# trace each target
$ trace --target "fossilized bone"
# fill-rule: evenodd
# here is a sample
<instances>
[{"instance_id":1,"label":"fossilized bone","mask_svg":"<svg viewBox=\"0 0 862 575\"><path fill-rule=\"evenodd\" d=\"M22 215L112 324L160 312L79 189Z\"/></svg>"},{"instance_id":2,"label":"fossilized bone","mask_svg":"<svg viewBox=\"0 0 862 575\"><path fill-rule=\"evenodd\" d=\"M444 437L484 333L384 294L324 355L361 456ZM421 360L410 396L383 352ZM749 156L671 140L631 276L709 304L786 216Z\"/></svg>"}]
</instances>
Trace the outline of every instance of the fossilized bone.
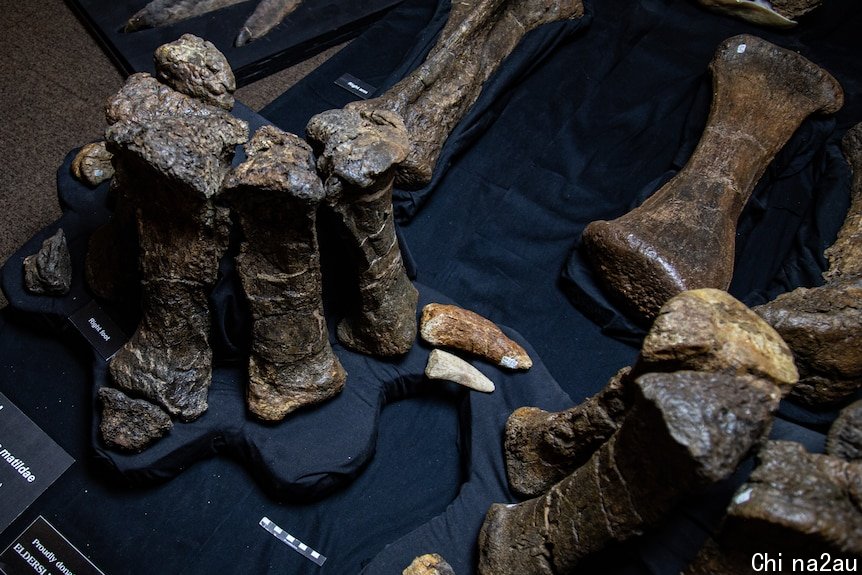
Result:
<instances>
[{"instance_id":1,"label":"fossilized bone","mask_svg":"<svg viewBox=\"0 0 862 575\"><path fill-rule=\"evenodd\" d=\"M236 85L234 74L225 56L210 42L190 34L184 34L176 41L159 46L154 53L154 60L156 76L161 82L184 94L229 111L233 108Z\"/></svg>"},{"instance_id":2,"label":"fossilized bone","mask_svg":"<svg viewBox=\"0 0 862 575\"><path fill-rule=\"evenodd\" d=\"M457 356L439 349L433 349L429 355L428 361L424 373L430 379L451 381L472 389L483 392L490 393L496 389L494 383L476 368Z\"/></svg>"},{"instance_id":3,"label":"fossilized bone","mask_svg":"<svg viewBox=\"0 0 862 575\"><path fill-rule=\"evenodd\" d=\"M857 400L841 410L838 416L832 424L828 433L826 443L826 453L850 461L862 462L862 400Z\"/></svg>"},{"instance_id":4,"label":"fossilized bone","mask_svg":"<svg viewBox=\"0 0 862 575\"><path fill-rule=\"evenodd\" d=\"M330 346L323 308L319 249L315 224L317 208L324 195L323 185L318 177L311 148L300 138L271 126L265 126L258 130L245 147L248 159L230 173L224 183L224 195L239 219L244 238L237 261L238 272L251 309L253 321L249 370L248 405L252 413L265 420L277 421L299 407L320 402L333 396L343 388L346 374Z\"/></svg>"},{"instance_id":5,"label":"fossilized bone","mask_svg":"<svg viewBox=\"0 0 862 575\"><path fill-rule=\"evenodd\" d=\"M697 0L700 4L714 11L730 15L756 24L773 27L784 28L794 27L797 23L795 19L802 16L818 7L822 0Z\"/></svg>"},{"instance_id":6,"label":"fossilized bone","mask_svg":"<svg viewBox=\"0 0 862 575\"><path fill-rule=\"evenodd\" d=\"M701 139L689 161L677 175L634 210L612 221L594 221L583 232L583 244L600 281L619 303L641 318L652 319L667 299L679 292L702 287L727 288L732 278L737 219L753 188L774 156L808 115L817 112L834 112L843 104L843 93L837 81L821 68L794 52L780 48L756 37L741 34L720 44L710 66L713 78L713 100L708 120Z\"/></svg>"},{"instance_id":7,"label":"fossilized bone","mask_svg":"<svg viewBox=\"0 0 862 575\"><path fill-rule=\"evenodd\" d=\"M63 229L59 228L55 234L44 240L38 252L24 258L23 265L24 286L31 294L63 295L69 292L71 286L72 276L71 258Z\"/></svg>"},{"instance_id":8,"label":"fossilized bone","mask_svg":"<svg viewBox=\"0 0 862 575\"><path fill-rule=\"evenodd\" d=\"M353 109L388 109L403 116L410 138L410 154L398 167L397 183L404 187L419 187L429 181L443 144L454 127L474 104L485 82L512 51L527 32L543 24L559 20L579 18L584 14L581 0L549 0L541 2L530 0L470 0L453 2L447 23L422 65L379 97L350 104Z\"/></svg>"},{"instance_id":9,"label":"fossilized bone","mask_svg":"<svg viewBox=\"0 0 862 575\"><path fill-rule=\"evenodd\" d=\"M89 186L94 187L114 176L114 169L111 162L112 156L107 150L104 141L99 141L88 144L82 147L73 160L70 168L72 173L75 178Z\"/></svg>"},{"instance_id":10,"label":"fossilized bone","mask_svg":"<svg viewBox=\"0 0 862 575\"><path fill-rule=\"evenodd\" d=\"M214 205L236 145L248 139L248 125L221 110L174 91L147 74L133 74L108 106L107 142L125 186L124 195L133 204L136 216L142 291L142 316L136 332L110 362L110 373L116 387L160 405L172 415L190 421L205 411L212 366L208 339L210 323L207 296L216 279L219 260L227 248L229 227L228 210Z\"/></svg>"},{"instance_id":11,"label":"fossilized bone","mask_svg":"<svg viewBox=\"0 0 862 575\"><path fill-rule=\"evenodd\" d=\"M773 558L773 566L781 558L781 568L772 571L785 573L821 570L824 552L834 560L843 555L858 557L862 552L862 513L858 500L862 492L862 466L828 455L808 453L800 444L787 441L768 441L758 454L759 463L746 483L739 488L733 498L717 541L705 547L684 574L689 575L735 575L759 570L763 563L753 561L758 553ZM813 558L818 568L809 569ZM829 571L835 562L828 561Z\"/></svg>"},{"instance_id":12,"label":"fossilized bone","mask_svg":"<svg viewBox=\"0 0 862 575\"><path fill-rule=\"evenodd\" d=\"M378 355L398 355L409 350L416 336L416 311L418 292L407 277L397 240L392 212L392 189L395 165L405 158L409 146L403 122L398 115L387 111L330 110L312 117L307 127L308 138L319 149L318 170L324 176L327 193L326 203L338 216L346 231L346 239L357 267L359 290L359 310L339 323L337 333L339 340L347 346L360 352Z\"/></svg>"},{"instance_id":13,"label":"fossilized bone","mask_svg":"<svg viewBox=\"0 0 862 575\"><path fill-rule=\"evenodd\" d=\"M143 29L170 25L248 0L153 0L129 19L125 27L125 32L132 32ZM279 24L301 4L303 0L261 0L240 29L234 44L239 47L262 37Z\"/></svg>"},{"instance_id":14,"label":"fossilized bone","mask_svg":"<svg viewBox=\"0 0 862 575\"><path fill-rule=\"evenodd\" d=\"M862 124L858 124L846 134L843 140L844 152L853 169L851 206L836 240L824 253L829 262L829 268L823 274L825 285L813 288L798 288L754 309L780 333L793 351L801 374L801 380L792 393L795 398L812 405L834 403L847 398L862 386Z\"/></svg>"},{"instance_id":15,"label":"fossilized bone","mask_svg":"<svg viewBox=\"0 0 862 575\"><path fill-rule=\"evenodd\" d=\"M540 497L512 505L495 504L489 510L479 536L479 573L483 575L524 575L571 572L582 559L614 542L624 541L655 525L685 496L706 485L729 476L753 446L762 440L770 428L771 413L777 406L778 394L773 383L755 377L702 372L646 373L633 382L634 403L617 431L587 462Z\"/></svg>"},{"instance_id":16,"label":"fossilized bone","mask_svg":"<svg viewBox=\"0 0 862 575\"><path fill-rule=\"evenodd\" d=\"M455 575L454 569L438 554L434 553L432 554L426 554L415 558L408 567L402 571L402 575Z\"/></svg>"},{"instance_id":17,"label":"fossilized bone","mask_svg":"<svg viewBox=\"0 0 862 575\"><path fill-rule=\"evenodd\" d=\"M510 416L506 426L505 447L508 478L513 490L523 495L537 496L580 466L617 430L631 404L631 381L641 374L687 370L757 376L773 383L781 394L787 394L798 378L791 351L776 332L754 312L725 292L709 288L684 292L672 298L663 307L646 337L635 366L619 371L602 390L570 409L553 413L534 407L520 407Z\"/></svg>"},{"instance_id":18,"label":"fossilized bone","mask_svg":"<svg viewBox=\"0 0 862 575\"><path fill-rule=\"evenodd\" d=\"M434 303L429 303L423 309L420 321L420 336L431 345L449 347L477 355L509 369L529 369L532 365L532 361L524 348L506 336L496 324L476 313L454 305Z\"/></svg>"},{"instance_id":19,"label":"fossilized bone","mask_svg":"<svg viewBox=\"0 0 862 575\"><path fill-rule=\"evenodd\" d=\"M116 388L103 387L99 389L98 395L102 408L100 427L100 435L107 446L116 449L133 452L140 452L170 432L173 426L170 416L158 406L143 399L132 399Z\"/></svg>"}]
</instances>

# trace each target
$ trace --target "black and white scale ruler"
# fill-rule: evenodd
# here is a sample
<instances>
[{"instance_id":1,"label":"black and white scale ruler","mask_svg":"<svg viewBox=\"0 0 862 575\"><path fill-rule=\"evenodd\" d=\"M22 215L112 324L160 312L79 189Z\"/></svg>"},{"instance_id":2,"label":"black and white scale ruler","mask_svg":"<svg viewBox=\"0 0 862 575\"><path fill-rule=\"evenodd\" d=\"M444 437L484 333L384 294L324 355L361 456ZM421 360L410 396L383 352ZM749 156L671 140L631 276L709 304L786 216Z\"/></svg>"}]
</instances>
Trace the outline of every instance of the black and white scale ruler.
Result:
<instances>
[{"instance_id":1,"label":"black and white scale ruler","mask_svg":"<svg viewBox=\"0 0 862 575\"><path fill-rule=\"evenodd\" d=\"M322 566L327 558L311 548L285 531L265 516L259 522L260 525L278 539L299 553L320 566Z\"/></svg>"}]
</instances>

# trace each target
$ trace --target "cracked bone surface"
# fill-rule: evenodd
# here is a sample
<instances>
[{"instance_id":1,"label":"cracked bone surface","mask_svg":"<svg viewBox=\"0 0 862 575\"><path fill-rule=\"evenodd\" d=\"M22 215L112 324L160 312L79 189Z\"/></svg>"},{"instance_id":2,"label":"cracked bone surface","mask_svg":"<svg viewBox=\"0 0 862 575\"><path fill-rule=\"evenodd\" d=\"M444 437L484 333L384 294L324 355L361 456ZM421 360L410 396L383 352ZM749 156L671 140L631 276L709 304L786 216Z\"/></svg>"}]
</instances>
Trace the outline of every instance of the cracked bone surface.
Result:
<instances>
[{"instance_id":1,"label":"cracked bone surface","mask_svg":"<svg viewBox=\"0 0 862 575\"><path fill-rule=\"evenodd\" d=\"M842 555L857 557L862 553L862 512L859 502L862 491L862 466L830 455L808 453L802 445L788 441L767 441L758 454L759 462L747 481L736 491L717 539L706 546L685 571L686 575L727 575L752 572L754 553L767 554L774 558L783 557L784 572L820 571L820 566L829 565L831 571L835 563L822 561L824 553L835 559ZM811 569L810 559L816 559L817 568Z\"/></svg>"},{"instance_id":2,"label":"cracked bone surface","mask_svg":"<svg viewBox=\"0 0 862 575\"><path fill-rule=\"evenodd\" d=\"M644 320L652 319L667 299L682 291L706 287L726 289L732 279L737 220L754 187L773 158L807 116L815 112L830 113L840 109L844 95L838 82L821 68L796 53L753 36L743 35L728 39L719 46L710 65L713 78L713 99L707 123L696 149L681 171L638 207L613 221L592 221L582 233L583 246L601 283L613 298L629 312Z\"/></svg>"},{"instance_id":3,"label":"cracked bone surface","mask_svg":"<svg viewBox=\"0 0 862 575\"><path fill-rule=\"evenodd\" d=\"M591 456L593 452L617 430L631 403L630 382L638 376L647 373L687 370L757 376L775 384L777 396L787 394L798 378L791 351L772 327L751 310L726 292L707 288L684 292L672 298L663 307L644 340L638 360L633 368L624 368L613 377L605 388L576 406L560 412L548 412L535 407L523 407L514 411L507 422L504 442L508 477L513 490L522 495L536 496L573 471Z\"/></svg>"},{"instance_id":4,"label":"cracked bone surface","mask_svg":"<svg viewBox=\"0 0 862 575\"><path fill-rule=\"evenodd\" d=\"M100 431L103 442L109 447L125 451L140 452L171 431L173 424L169 415L158 406L143 399L132 399L118 389L103 387L99 389L98 395L102 408Z\"/></svg>"},{"instance_id":5,"label":"cracked bone surface","mask_svg":"<svg viewBox=\"0 0 862 575\"><path fill-rule=\"evenodd\" d=\"M184 94L229 111L233 108L236 85L234 74L225 56L210 42L190 34L184 34L176 41L159 46L154 53L154 60L156 76L163 83Z\"/></svg>"},{"instance_id":6,"label":"cracked bone surface","mask_svg":"<svg viewBox=\"0 0 862 575\"><path fill-rule=\"evenodd\" d=\"M453 568L439 554L434 553L423 555L415 558L408 567L402 571L402 575L455 575Z\"/></svg>"},{"instance_id":7,"label":"cracked bone surface","mask_svg":"<svg viewBox=\"0 0 862 575\"><path fill-rule=\"evenodd\" d=\"M847 132L842 142L845 156L853 169L852 195L850 208L836 240L824 253L829 263L827 271L823 273L826 284L812 288L799 288L778 296L775 300L754 309L777 330L793 351L801 376L799 384L792 390L792 396L809 405L819 405L839 402L849 397L862 386L862 124L858 124Z\"/></svg>"},{"instance_id":8,"label":"cracked bone surface","mask_svg":"<svg viewBox=\"0 0 862 575\"><path fill-rule=\"evenodd\" d=\"M806 14L819 6L822 0L696 0L702 5L712 10L742 19L759 25L782 28L794 27L797 23L795 19Z\"/></svg>"},{"instance_id":9,"label":"cracked bone surface","mask_svg":"<svg viewBox=\"0 0 862 575\"><path fill-rule=\"evenodd\" d=\"M211 351L208 340L210 322L207 296L216 280L219 260L227 248L230 222L227 208L217 207L214 202L229 169L235 146L248 138L248 125L224 111L177 92L145 73L132 75L106 108L108 117L107 142L126 187L122 192L135 209L142 290L142 316L134 335L112 359L108 368L116 387L160 405L172 415L192 421L207 409L207 391L211 381Z\"/></svg>"},{"instance_id":10,"label":"cracked bone surface","mask_svg":"<svg viewBox=\"0 0 862 575\"><path fill-rule=\"evenodd\" d=\"M63 229L61 228L50 237L44 240L38 252L24 258L23 263L24 286L28 292L40 295L64 295L70 291L72 279L72 269L71 258Z\"/></svg>"},{"instance_id":11,"label":"cracked bone surface","mask_svg":"<svg viewBox=\"0 0 862 575\"><path fill-rule=\"evenodd\" d=\"M94 187L114 176L114 169L112 163L112 154L108 152L104 141L99 141L88 144L82 147L73 160L70 168L72 173L75 178L89 186Z\"/></svg>"},{"instance_id":12,"label":"cracked bone surface","mask_svg":"<svg viewBox=\"0 0 862 575\"><path fill-rule=\"evenodd\" d=\"M342 390L346 374L330 345L323 309L320 260L316 227L317 208L325 193L317 173L311 148L300 138L271 126L263 126L244 147L248 158L228 175L224 183L224 196L238 217L244 239L236 260L242 286L249 303L253 319L247 400L250 411L264 420L277 421L299 407L324 401Z\"/></svg>"},{"instance_id":13,"label":"cracked bone surface","mask_svg":"<svg viewBox=\"0 0 862 575\"><path fill-rule=\"evenodd\" d=\"M359 309L341 321L337 328L337 336L342 343L353 350L375 355L390 356L406 353L412 346L417 334L416 312L418 292L407 276L396 236L393 216L392 193L395 166L406 157L409 144L403 122L396 113L385 111L330 110L314 116L307 125L308 137L318 152L318 169L325 179L326 205L333 210L342 224L358 277Z\"/></svg>"},{"instance_id":14,"label":"cracked bone surface","mask_svg":"<svg viewBox=\"0 0 862 575\"><path fill-rule=\"evenodd\" d=\"M774 383L748 375L739 376L720 373L682 371L646 374L633 381L634 402L618 430L583 465L539 497L513 505L492 504L479 535L479 573L483 575L523 575L571 572L582 559L614 542L624 541L657 524L682 498L707 485L728 477L752 448L764 438L771 426L771 414L778 402Z\"/></svg>"},{"instance_id":15,"label":"cracked bone surface","mask_svg":"<svg viewBox=\"0 0 862 575\"><path fill-rule=\"evenodd\" d=\"M829 429L826 442L826 453L850 461L862 462L862 400L857 400L841 410Z\"/></svg>"},{"instance_id":16,"label":"cracked bone surface","mask_svg":"<svg viewBox=\"0 0 862 575\"><path fill-rule=\"evenodd\" d=\"M464 360L453 354L435 348L429 355L424 373L430 379L451 381L472 389L483 392L490 393L496 389L494 383L477 369Z\"/></svg>"},{"instance_id":17,"label":"cracked bone surface","mask_svg":"<svg viewBox=\"0 0 862 575\"><path fill-rule=\"evenodd\" d=\"M423 308L420 321L420 336L431 345L454 348L482 357L500 366L512 369L529 369L532 365L532 361L523 347L507 337L495 323L474 312L454 305L434 303L430 303Z\"/></svg>"},{"instance_id":18,"label":"cracked bone surface","mask_svg":"<svg viewBox=\"0 0 862 575\"><path fill-rule=\"evenodd\" d=\"M454 127L475 103L486 81L529 31L543 24L566 19L580 18L583 14L583 6L580 0L549 0L541 2L530 0L470 0L453 3L446 25L423 63L409 75L378 97L348 105L356 109L385 109L399 113L404 119L411 143L410 154L398 167L397 184L407 188L420 187L429 181L443 145Z\"/></svg>"}]
</instances>

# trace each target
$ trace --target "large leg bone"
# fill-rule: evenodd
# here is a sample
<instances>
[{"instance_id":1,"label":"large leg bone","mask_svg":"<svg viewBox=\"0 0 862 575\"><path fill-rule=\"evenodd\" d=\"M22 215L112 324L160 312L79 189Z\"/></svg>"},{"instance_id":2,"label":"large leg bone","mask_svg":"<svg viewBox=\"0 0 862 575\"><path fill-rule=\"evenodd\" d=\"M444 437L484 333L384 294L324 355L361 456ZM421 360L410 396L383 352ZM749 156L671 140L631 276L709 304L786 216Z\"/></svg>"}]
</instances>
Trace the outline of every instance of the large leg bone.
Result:
<instances>
[{"instance_id":1,"label":"large leg bone","mask_svg":"<svg viewBox=\"0 0 862 575\"><path fill-rule=\"evenodd\" d=\"M752 447L762 439L770 427L771 413L778 403L774 384L755 377L682 371L671 374L647 374L634 381L635 402L620 428L584 465L555 485L543 496L515 505L494 504L488 512L479 537L480 556L479 573L483 575L524 575L572 572L581 559L613 542L623 541L656 524L682 497L698 488L728 476Z\"/></svg>"},{"instance_id":2,"label":"large leg bone","mask_svg":"<svg viewBox=\"0 0 862 575\"><path fill-rule=\"evenodd\" d=\"M583 6L580 0L551 0L540 2L532 0L471 0L453 2L449 19L437 42L422 65L378 98L352 104L357 109L386 109L399 113L404 119L410 137L411 147L408 157L398 168L397 184L406 187L419 187L429 181L441 149L451 131L476 101L485 82L511 52L527 32L543 24L559 20L577 18L583 16Z\"/></svg>"},{"instance_id":3,"label":"large leg bone","mask_svg":"<svg viewBox=\"0 0 862 575\"><path fill-rule=\"evenodd\" d=\"M792 395L805 403L816 405L838 402L850 396L862 386L862 123L849 130L843 141L844 152L853 169L853 180L851 206L835 243L824 252L829 262L829 269L823 274L826 284L815 288L798 288L777 298L755 310L780 333L793 351L802 376Z\"/></svg>"},{"instance_id":4,"label":"large leg bone","mask_svg":"<svg viewBox=\"0 0 862 575\"><path fill-rule=\"evenodd\" d=\"M409 350L416 336L416 311L418 292L407 277L395 232L391 199L395 165L405 158L409 146L403 122L396 114L386 111L368 111L332 110L313 117L307 127L309 139L321 148L318 168L324 176L328 203L337 214L347 231L350 248L354 256L359 277L360 307L358 313L343 320L338 327L337 335L345 345L361 352L379 355L397 355Z\"/></svg>"},{"instance_id":5,"label":"large leg bone","mask_svg":"<svg viewBox=\"0 0 862 575\"><path fill-rule=\"evenodd\" d=\"M670 181L634 210L614 220L593 222L584 230L583 241L586 252L602 282L612 295L638 316L651 320L668 299L679 292L702 287L727 288L732 277L737 219L753 188L774 156L808 115L817 112L834 112L843 104L843 94L838 82L822 69L794 52L777 47L757 37L742 35L727 40L718 49L711 63L714 93L710 114L700 142L685 167Z\"/></svg>"},{"instance_id":6,"label":"large leg bone","mask_svg":"<svg viewBox=\"0 0 862 575\"><path fill-rule=\"evenodd\" d=\"M736 375L753 375L771 382L785 395L799 379L791 351L776 332L754 312L725 292L713 288L684 292L667 301L644 340L639 358L634 367L621 370L603 390L571 409L552 413L533 407L520 408L511 415L506 425L505 446L508 476L513 489L522 495L537 496L573 471L591 456L593 452L617 430L631 403L630 392L631 381L641 374L685 370L721 372Z\"/></svg>"},{"instance_id":7,"label":"large leg bone","mask_svg":"<svg viewBox=\"0 0 862 575\"><path fill-rule=\"evenodd\" d=\"M265 420L277 421L299 407L321 402L342 390L346 374L330 346L323 309L319 250L315 225L317 208L324 195L323 186L316 172L311 148L298 137L269 126L260 129L245 146L248 159L229 174L225 181L225 194L239 219L244 238L237 264L243 288L250 304L253 320L252 348L249 363L248 405L252 413Z\"/></svg>"},{"instance_id":8,"label":"large leg bone","mask_svg":"<svg viewBox=\"0 0 862 575\"><path fill-rule=\"evenodd\" d=\"M227 247L229 224L228 210L214 206L236 145L247 139L248 125L218 108L211 107L162 85L147 74L135 74L108 105L108 117L114 121L107 131L108 145L129 189L124 190L135 208L140 253L139 260L143 291L142 316L136 332L110 362L110 373L117 387L161 405L171 414L190 421L205 411L211 375L211 350L208 343L209 323L207 296L216 279L219 260Z\"/></svg>"}]
</instances>

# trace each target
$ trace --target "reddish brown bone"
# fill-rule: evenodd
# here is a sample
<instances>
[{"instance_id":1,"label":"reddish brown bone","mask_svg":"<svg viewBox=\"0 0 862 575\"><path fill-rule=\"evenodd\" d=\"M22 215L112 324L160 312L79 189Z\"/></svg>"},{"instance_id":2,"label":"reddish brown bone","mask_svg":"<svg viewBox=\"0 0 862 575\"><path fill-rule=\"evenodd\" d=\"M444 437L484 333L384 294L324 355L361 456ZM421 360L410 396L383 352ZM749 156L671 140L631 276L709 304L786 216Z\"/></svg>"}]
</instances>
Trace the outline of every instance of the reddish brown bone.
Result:
<instances>
[{"instance_id":1,"label":"reddish brown bone","mask_svg":"<svg viewBox=\"0 0 862 575\"><path fill-rule=\"evenodd\" d=\"M701 140L685 167L671 180L637 208L614 220L593 222L584 230L583 241L587 254L603 284L624 307L647 320L654 317L663 303L678 292L704 287L727 289L732 277L737 219L753 188L774 156L808 115L817 112L834 112L843 104L843 93L837 81L826 72L797 53L777 47L757 37L742 35L731 38L720 45L711 63L714 93L710 114Z\"/></svg>"},{"instance_id":2,"label":"reddish brown bone","mask_svg":"<svg viewBox=\"0 0 862 575\"><path fill-rule=\"evenodd\" d=\"M319 250L315 224L317 208L324 195L323 186L315 170L311 148L299 137L265 125L245 146L248 159L230 173L225 181L225 195L238 218L245 238L237 262L238 272L252 312L253 324L252 347L249 362L248 406L251 412L264 420L277 421L299 407L320 402L342 391L346 374L330 346L323 309Z\"/></svg>"}]
</instances>

